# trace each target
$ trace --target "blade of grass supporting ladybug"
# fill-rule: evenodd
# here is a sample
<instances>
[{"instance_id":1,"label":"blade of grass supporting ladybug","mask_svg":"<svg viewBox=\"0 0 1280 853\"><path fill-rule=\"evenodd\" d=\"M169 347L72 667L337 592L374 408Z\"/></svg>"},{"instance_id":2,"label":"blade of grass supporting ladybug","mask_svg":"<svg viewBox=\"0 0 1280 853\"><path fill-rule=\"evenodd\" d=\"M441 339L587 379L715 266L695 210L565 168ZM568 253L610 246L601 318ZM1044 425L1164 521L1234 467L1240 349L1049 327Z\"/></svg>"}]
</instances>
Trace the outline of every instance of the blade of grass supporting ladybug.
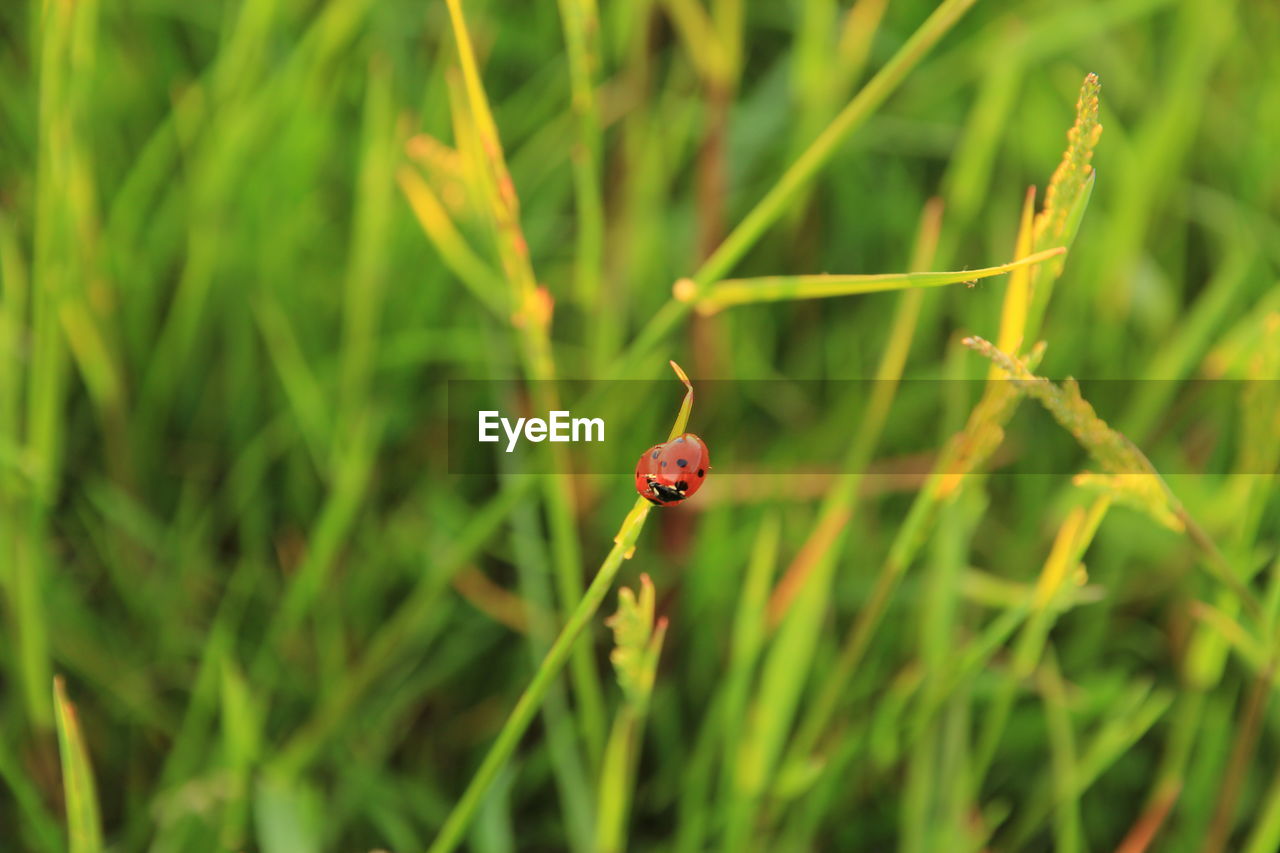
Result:
<instances>
[{"instance_id":1,"label":"blade of grass supporting ladybug","mask_svg":"<svg viewBox=\"0 0 1280 853\"><path fill-rule=\"evenodd\" d=\"M677 376L687 389L667 440L668 442L685 433L693 402L694 394L692 384L683 370L675 361L668 362Z\"/></svg>"},{"instance_id":2,"label":"blade of grass supporting ladybug","mask_svg":"<svg viewBox=\"0 0 1280 853\"><path fill-rule=\"evenodd\" d=\"M62 772L70 853L99 853L103 848L103 841L97 794L88 754L74 707L67 698L63 679L59 675L53 679L53 694Z\"/></svg>"},{"instance_id":3,"label":"blade of grass supporting ladybug","mask_svg":"<svg viewBox=\"0 0 1280 853\"><path fill-rule=\"evenodd\" d=\"M514 312L511 320L525 377L532 382L530 390L536 409L547 412L561 409L555 384L556 370L549 330L554 302L546 288L538 288L520 218L520 204L480 75L460 0L448 0L448 7L462 73L467 108L456 107L455 122L465 126L473 143L466 146L475 165L471 172L492 224L497 249L508 280ZM549 472L539 478L546 511L561 611L566 618L582 598L581 559L572 500L571 469L565 447L551 443L543 450L550 456ZM607 733L603 692L589 643L583 641L574 648L571 669L578 720L591 761L599 762Z\"/></svg>"},{"instance_id":4,"label":"blade of grass supporting ladybug","mask_svg":"<svg viewBox=\"0 0 1280 853\"><path fill-rule=\"evenodd\" d=\"M803 187L809 184L851 134L870 117L933 47L977 0L944 0L892 57L853 98L731 233L688 281L693 299L667 301L642 329L610 372L611 377L629 376L654 346L686 316L696 300L710 284L723 278L755 244L766 230L784 214Z\"/></svg>"},{"instance_id":5,"label":"blade of grass supporting ladybug","mask_svg":"<svg viewBox=\"0 0 1280 853\"><path fill-rule=\"evenodd\" d=\"M456 848L474 816L476 808L501 768L506 765L540 705L552 682L563 668L579 635L596 614L623 563L633 555L639 535L653 506L644 497L638 497L620 527L611 549L514 707L482 762L446 819L428 853L448 853ZM672 363L673 368L688 390L675 421L672 434L677 436L686 424L692 402L692 387L682 370Z\"/></svg>"},{"instance_id":6,"label":"blade of grass supporting ladybug","mask_svg":"<svg viewBox=\"0 0 1280 853\"><path fill-rule=\"evenodd\" d=\"M1004 274L1025 267L1042 263L1064 254L1066 249L1058 247L1035 253L1026 257L997 266L972 270L940 272L920 272L872 275L824 275L780 276L724 280L711 285L697 301L699 312L710 313L730 306L766 302L825 298L906 289L937 287L968 282Z\"/></svg>"},{"instance_id":7,"label":"blade of grass supporting ladybug","mask_svg":"<svg viewBox=\"0 0 1280 853\"><path fill-rule=\"evenodd\" d=\"M551 683L565 665L576 639L598 610L623 562L633 553L639 535L652 505L642 498L638 498L619 530L612 548L513 709L463 794L450 813L430 849L430 853L446 853L456 848L474 815L480 799L492 783L497 773L510 757L541 703Z\"/></svg>"}]
</instances>

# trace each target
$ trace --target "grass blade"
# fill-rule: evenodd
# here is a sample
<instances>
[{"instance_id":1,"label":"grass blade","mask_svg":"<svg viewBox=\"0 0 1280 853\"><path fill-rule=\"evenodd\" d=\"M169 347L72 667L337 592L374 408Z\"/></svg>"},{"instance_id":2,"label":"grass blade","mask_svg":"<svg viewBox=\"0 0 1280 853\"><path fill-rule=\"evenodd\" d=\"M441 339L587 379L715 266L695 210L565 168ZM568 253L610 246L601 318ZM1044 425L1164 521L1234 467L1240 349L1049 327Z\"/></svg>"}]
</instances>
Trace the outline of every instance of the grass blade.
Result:
<instances>
[{"instance_id":1,"label":"grass blade","mask_svg":"<svg viewBox=\"0 0 1280 853\"><path fill-rule=\"evenodd\" d=\"M747 279L731 279L718 282L711 286L704 295L697 298L696 306L699 313L712 313L729 306L766 302L826 298L906 289L935 287L970 282L1003 274L1025 267L1042 263L1065 253L1064 248L1053 248L998 266L963 271L898 273L894 274L775 276ZM686 288L683 293L690 296Z\"/></svg>"},{"instance_id":2,"label":"grass blade","mask_svg":"<svg viewBox=\"0 0 1280 853\"><path fill-rule=\"evenodd\" d=\"M92 768L74 705L68 699L63 678L57 675L53 681L53 694L62 772L70 853L99 853L104 847L99 806Z\"/></svg>"},{"instance_id":3,"label":"grass blade","mask_svg":"<svg viewBox=\"0 0 1280 853\"><path fill-rule=\"evenodd\" d=\"M614 538L614 544L513 709L461 797L452 809L428 853L447 853L455 849L473 818L480 801L512 754L539 707L549 687L569 658L576 640L601 605L623 563L633 555L639 535L653 506L644 497L638 497ZM672 366L688 389L673 428L674 435L686 425L692 403L692 386L679 368L672 362Z\"/></svg>"}]
</instances>

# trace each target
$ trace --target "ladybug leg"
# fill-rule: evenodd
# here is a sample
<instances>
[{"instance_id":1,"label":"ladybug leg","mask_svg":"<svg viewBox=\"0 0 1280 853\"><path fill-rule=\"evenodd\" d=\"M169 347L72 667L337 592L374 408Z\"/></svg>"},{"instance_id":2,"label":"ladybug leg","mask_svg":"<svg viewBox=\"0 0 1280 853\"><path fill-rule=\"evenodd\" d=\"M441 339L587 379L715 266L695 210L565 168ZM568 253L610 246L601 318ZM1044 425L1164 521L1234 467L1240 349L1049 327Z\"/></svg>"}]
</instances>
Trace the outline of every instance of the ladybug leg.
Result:
<instances>
[{"instance_id":1,"label":"ladybug leg","mask_svg":"<svg viewBox=\"0 0 1280 853\"><path fill-rule=\"evenodd\" d=\"M651 482L650 487L657 495L663 503L674 503L684 500L686 496L684 492L660 483Z\"/></svg>"}]
</instances>

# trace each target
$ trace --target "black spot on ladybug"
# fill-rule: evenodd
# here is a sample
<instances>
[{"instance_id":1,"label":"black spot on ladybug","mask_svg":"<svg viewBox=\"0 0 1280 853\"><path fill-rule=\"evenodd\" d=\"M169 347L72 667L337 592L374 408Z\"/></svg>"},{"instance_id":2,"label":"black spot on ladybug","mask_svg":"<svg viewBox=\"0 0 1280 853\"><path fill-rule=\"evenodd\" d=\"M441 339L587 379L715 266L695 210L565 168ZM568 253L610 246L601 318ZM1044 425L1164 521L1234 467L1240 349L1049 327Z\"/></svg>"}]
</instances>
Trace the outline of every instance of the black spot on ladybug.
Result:
<instances>
[{"instance_id":1,"label":"black spot on ladybug","mask_svg":"<svg viewBox=\"0 0 1280 853\"><path fill-rule=\"evenodd\" d=\"M667 462L665 460L661 462L661 467L665 467L667 466Z\"/></svg>"},{"instance_id":2,"label":"black spot on ladybug","mask_svg":"<svg viewBox=\"0 0 1280 853\"><path fill-rule=\"evenodd\" d=\"M677 465L682 468L688 466L688 460L684 459L677 460Z\"/></svg>"},{"instance_id":3,"label":"black spot on ladybug","mask_svg":"<svg viewBox=\"0 0 1280 853\"><path fill-rule=\"evenodd\" d=\"M704 469L698 469L697 474L700 478L704 476Z\"/></svg>"},{"instance_id":4,"label":"black spot on ladybug","mask_svg":"<svg viewBox=\"0 0 1280 853\"><path fill-rule=\"evenodd\" d=\"M660 454L660 450L654 450L651 458L656 459L658 458Z\"/></svg>"},{"instance_id":5,"label":"black spot on ladybug","mask_svg":"<svg viewBox=\"0 0 1280 853\"><path fill-rule=\"evenodd\" d=\"M688 487L688 483L683 480L676 482L675 487L676 489L681 492L687 491Z\"/></svg>"}]
</instances>

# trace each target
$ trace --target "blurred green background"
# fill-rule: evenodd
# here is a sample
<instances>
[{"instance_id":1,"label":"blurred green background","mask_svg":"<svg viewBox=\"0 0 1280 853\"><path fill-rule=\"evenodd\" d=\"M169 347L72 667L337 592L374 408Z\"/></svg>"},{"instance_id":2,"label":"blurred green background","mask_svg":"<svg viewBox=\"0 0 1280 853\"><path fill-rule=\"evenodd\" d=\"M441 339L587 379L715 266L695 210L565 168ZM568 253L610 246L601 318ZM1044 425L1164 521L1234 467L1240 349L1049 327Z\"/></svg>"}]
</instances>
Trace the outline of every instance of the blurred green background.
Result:
<instances>
[{"instance_id":1,"label":"blurred green background","mask_svg":"<svg viewBox=\"0 0 1280 853\"><path fill-rule=\"evenodd\" d=\"M1280 5L1250 0L979 0L926 51L909 48L934 3L884 0L602 0L530 3L465 1L463 9L512 183L506 187L465 78L444 0L45 1L0 3L0 671L0 850L98 850L135 850L423 850L436 835L635 500L630 476L534 475L477 447L484 476L449 476L445 448L447 379L613 378L669 381L665 393L633 402L661 441L682 394L667 359L698 379L870 379L893 341L907 344L904 378L982 380L989 363L958 344L965 333L997 340L1008 277L922 291L915 334L893 337L901 293L762 304L687 316L670 297L876 72L910 57L828 158L720 277L906 271L936 235L929 270L977 269L1012 259L1024 192L1058 167L1085 72L1102 79L1096 188L1043 320L1044 375L1147 380L1122 407L1099 412L1161 464L1196 529L1179 534L1135 508L1103 506L1062 476L971 475L944 496L921 484L977 400L970 382L945 401L895 404L892 432L854 457L868 477L754 485L721 470L687 506L653 513L619 579L633 589L647 572L669 624L646 714L614 682L605 604L478 810L464 843L475 851L617 849L614 826L635 850L1280 850L1280 705L1271 701L1280 596L1280 502L1272 475L1280 442L1275 381L1240 384L1239 409L1170 409L1183 380L1280 380ZM865 400L733 399L736 409L694 409L690 425L716 452L717 432L801 411L809 427L776 439L847 452ZM778 626L765 600L784 573L816 555L827 585L807 587ZM63 675L97 791L86 798L65 713L59 750L52 679ZM613 721L639 709L633 766L611 767L603 754ZM859 624L873 629L851 669L840 660ZM520 236L493 202L518 194ZM816 527L826 499L841 508L835 528Z\"/></svg>"}]
</instances>

